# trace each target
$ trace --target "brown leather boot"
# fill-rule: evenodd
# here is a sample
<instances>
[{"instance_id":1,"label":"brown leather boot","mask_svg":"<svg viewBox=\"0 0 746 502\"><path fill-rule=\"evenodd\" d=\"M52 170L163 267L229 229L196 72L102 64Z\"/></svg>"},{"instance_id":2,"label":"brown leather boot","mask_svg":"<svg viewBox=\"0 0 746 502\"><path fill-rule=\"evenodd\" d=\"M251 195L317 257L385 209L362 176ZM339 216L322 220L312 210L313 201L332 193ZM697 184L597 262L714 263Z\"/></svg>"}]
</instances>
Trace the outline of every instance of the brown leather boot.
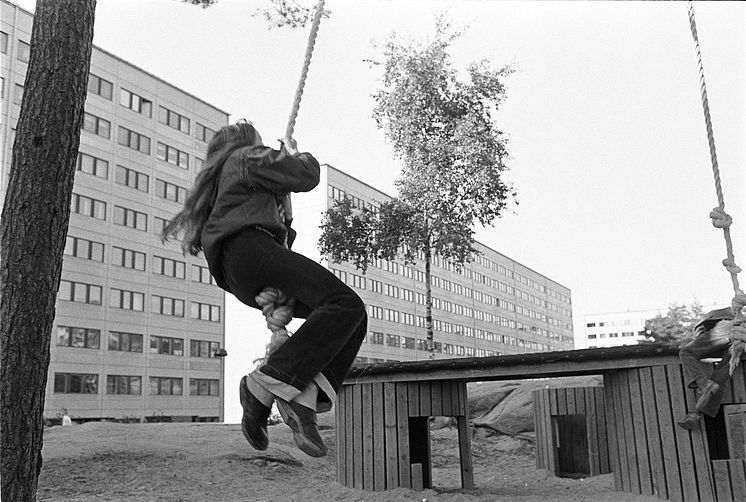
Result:
<instances>
[{"instance_id":1,"label":"brown leather boot","mask_svg":"<svg viewBox=\"0 0 746 502\"><path fill-rule=\"evenodd\" d=\"M693 430L699 428L700 416L702 415L698 412L690 412L681 420L676 423L683 428L689 430Z\"/></svg>"},{"instance_id":2,"label":"brown leather boot","mask_svg":"<svg viewBox=\"0 0 746 502\"><path fill-rule=\"evenodd\" d=\"M244 376L240 383L240 401L243 408L242 425L242 434L252 447L258 450L266 450L268 446L267 424L267 420L272 410L263 404L249 391L246 381L250 376Z\"/></svg>"},{"instance_id":3,"label":"brown leather boot","mask_svg":"<svg viewBox=\"0 0 746 502\"><path fill-rule=\"evenodd\" d=\"M299 449L308 455L317 458L326 456L327 452L327 448L319 432L317 422L316 412L310 408L294 402L290 402L277 398L276 403L280 414L284 422L292 429L294 440Z\"/></svg>"}]
</instances>

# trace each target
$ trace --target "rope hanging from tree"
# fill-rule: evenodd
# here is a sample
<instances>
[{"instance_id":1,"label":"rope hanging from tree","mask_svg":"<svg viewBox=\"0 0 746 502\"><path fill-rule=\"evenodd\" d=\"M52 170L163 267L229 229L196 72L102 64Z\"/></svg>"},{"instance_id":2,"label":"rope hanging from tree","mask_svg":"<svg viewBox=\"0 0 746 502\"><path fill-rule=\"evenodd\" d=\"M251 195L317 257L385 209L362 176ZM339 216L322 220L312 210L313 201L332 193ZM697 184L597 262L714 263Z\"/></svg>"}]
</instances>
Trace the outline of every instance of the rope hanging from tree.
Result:
<instances>
[{"instance_id":1,"label":"rope hanging from tree","mask_svg":"<svg viewBox=\"0 0 746 502\"><path fill-rule=\"evenodd\" d=\"M267 287L255 299L258 305L262 308L262 312L266 319L268 328L272 333L269 344L267 346L265 358L267 357L286 341L290 335L286 328L287 324L293 319L293 308L295 301L277 288ZM308 72L323 12L325 0L319 0L315 12L310 31L305 53L304 62L294 98L284 138L287 140L292 139ZM285 204L278 207L282 222L286 217L292 217L292 212L290 204L290 196L288 193Z\"/></svg>"},{"instance_id":2,"label":"rope hanging from tree","mask_svg":"<svg viewBox=\"0 0 746 502\"><path fill-rule=\"evenodd\" d=\"M735 316L733 322L744 322L742 310L746 303L746 296L739 286L738 274L742 269L736 265L730 231L730 227L732 223L732 217L725 212L725 206L715 145L714 136L706 88L701 51L697 33L693 3L689 0L689 18L691 31L694 41L698 65L701 95L710 154L718 204L710 213L710 217L714 226L723 230L726 246L726 257L722 262L731 277L735 296L732 302L732 308ZM731 376L739 363L740 357L745 347L743 342L739 340L732 340L730 366Z\"/></svg>"}]
</instances>

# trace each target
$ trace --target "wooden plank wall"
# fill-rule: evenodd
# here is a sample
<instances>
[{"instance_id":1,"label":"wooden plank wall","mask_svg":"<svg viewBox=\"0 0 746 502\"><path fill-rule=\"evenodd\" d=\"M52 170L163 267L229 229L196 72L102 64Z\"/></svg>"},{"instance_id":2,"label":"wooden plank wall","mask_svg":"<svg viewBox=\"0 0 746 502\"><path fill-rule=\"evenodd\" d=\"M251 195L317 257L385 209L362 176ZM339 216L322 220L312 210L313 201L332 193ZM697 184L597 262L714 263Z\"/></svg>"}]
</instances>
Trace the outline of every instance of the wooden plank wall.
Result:
<instances>
[{"instance_id":1,"label":"wooden plank wall","mask_svg":"<svg viewBox=\"0 0 746 502\"><path fill-rule=\"evenodd\" d=\"M580 414L586 416L586 438L582 439L587 450L590 474L592 476L611 472L610 458L608 448L606 413L602 387L578 387L574 388L561 388L539 389L533 391L534 416L537 450L537 468L546 469L555 474L559 474L560 466L557 423L552 417L565 415Z\"/></svg>"},{"instance_id":2,"label":"wooden plank wall","mask_svg":"<svg viewBox=\"0 0 746 502\"><path fill-rule=\"evenodd\" d=\"M449 381L423 382L378 382L348 385L343 385L338 394L336 414L337 432L337 478L340 483L350 487L371 491L380 491L398 487L410 487L419 488L432 486L432 468L430 460L430 445L429 422L420 420L410 423L410 418L437 416L451 416L464 418L468 416L466 387L464 382ZM463 483L472 484L470 443L465 426L458 429L462 452L461 466Z\"/></svg>"},{"instance_id":3,"label":"wooden plank wall","mask_svg":"<svg viewBox=\"0 0 746 502\"><path fill-rule=\"evenodd\" d=\"M610 445L611 462L615 475L615 489L643 495L655 495L660 498L690 502L715 500L711 482L707 443L703 428L690 432L676 425L676 421L681 419L693 405L695 400L693 391L685 387L680 364L619 370L604 374L604 388L605 400L612 430Z\"/></svg>"}]
</instances>

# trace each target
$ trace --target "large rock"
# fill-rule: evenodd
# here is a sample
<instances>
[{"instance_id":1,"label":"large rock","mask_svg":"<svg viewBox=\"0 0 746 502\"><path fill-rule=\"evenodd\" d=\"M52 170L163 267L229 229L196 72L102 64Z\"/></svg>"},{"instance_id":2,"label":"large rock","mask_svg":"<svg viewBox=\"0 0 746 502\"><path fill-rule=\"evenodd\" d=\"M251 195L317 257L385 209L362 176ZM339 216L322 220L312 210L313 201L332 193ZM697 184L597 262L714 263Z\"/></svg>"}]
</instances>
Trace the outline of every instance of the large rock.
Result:
<instances>
[{"instance_id":1,"label":"large rock","mask_svg":"<svg viewBox=\"0 0 746 502\"><path fill-rule=\"evenodd\" d=\"M534 431L533 400L532 390L543 388L590 386L598 386L602 384L602 379L597 375L587 377L571 377L552 379L517 382L489 382L503 385L487 386L486 382L483 389L474 388L476 396L472 397L473 383L469 386L470 400L470 411L472 407L472 398L483 410L491 400L492 407L480 416L475 412L473 423L474 427L485 427L500 433L510 435Z\"/></svg>"}]
</instances>

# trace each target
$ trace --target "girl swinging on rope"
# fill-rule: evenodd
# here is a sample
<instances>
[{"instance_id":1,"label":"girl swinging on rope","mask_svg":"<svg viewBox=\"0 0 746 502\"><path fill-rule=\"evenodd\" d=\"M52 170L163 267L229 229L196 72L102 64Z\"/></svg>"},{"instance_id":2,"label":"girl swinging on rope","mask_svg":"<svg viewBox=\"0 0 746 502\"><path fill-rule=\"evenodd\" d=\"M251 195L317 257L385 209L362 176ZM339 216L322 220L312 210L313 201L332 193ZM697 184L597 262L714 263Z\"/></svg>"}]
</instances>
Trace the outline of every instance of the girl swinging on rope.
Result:
<instances>
[{"instance_id":1,"label":"girl swinging on rope","mask_svg":"<svg viewBox=\"0 0 746 502\"><path fill-rule=\"evenodd\" d=\"M243 409L242 433L254 449L264 450L268 447L267 422L272 404L276 402L286 422L292 429L295 442L304 453L316 457L326 456L327 449L317 429L316 412L328 411L349 368L353 362L367 330L366 308L358 295L328 270L312 260L290 250L295 234L291 227L292 215L289 209L289 193L311 191L319 182L319 164L310 153L298 153L294 139L284 140L279 151L263 145L261 137L252 124L244 121L220 128L208 144L207 158L181 211L167 224L162 233L163 240L183 234L182 248L186 254L197 255L203 251L211 273L219 287L234 295L246 305L261 309L255 298L267 287L277 288L294 301L294 316L307 319L293 336L269 355L262 366L242 378L240 385L240 396Z\"/></svg>"}]
</instances>

